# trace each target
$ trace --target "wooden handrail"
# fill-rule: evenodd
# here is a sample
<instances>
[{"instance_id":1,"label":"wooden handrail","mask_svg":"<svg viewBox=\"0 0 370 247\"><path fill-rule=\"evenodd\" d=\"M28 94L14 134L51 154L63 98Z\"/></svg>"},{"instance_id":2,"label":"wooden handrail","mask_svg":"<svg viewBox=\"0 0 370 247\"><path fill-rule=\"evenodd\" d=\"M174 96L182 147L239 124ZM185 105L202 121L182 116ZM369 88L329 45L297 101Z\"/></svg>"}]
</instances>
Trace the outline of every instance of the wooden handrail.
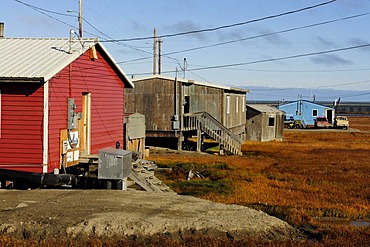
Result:
<instances>
[{"instance_id":1,"label":"wooden handrail","mask_svg":"<svg viewBox=\"0 0 370 247\"><path fill-rule=\"evenodd\" d=\"M183 122L183 126L182 130L185 131L200 129L204 131L211 137L217 141L221 144L223 144L225 148L235 154L241 154L241 148L242 140L238 137L221 123L207 112L199 112L197 113L192 113L184 114Z\"/></svg>"}]
</instances>

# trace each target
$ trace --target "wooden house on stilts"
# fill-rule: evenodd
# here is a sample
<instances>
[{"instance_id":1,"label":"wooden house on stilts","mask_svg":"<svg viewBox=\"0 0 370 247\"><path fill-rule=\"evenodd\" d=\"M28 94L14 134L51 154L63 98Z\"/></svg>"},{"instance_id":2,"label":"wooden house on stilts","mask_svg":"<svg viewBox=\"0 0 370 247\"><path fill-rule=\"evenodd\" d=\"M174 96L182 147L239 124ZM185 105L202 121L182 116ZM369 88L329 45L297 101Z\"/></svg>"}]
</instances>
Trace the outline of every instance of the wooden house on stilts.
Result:
<instances>
[{"instance_id":1,"label":"wooden house on stilts","mask_svg":"<svg viewBox=\"0 0 370 247\"><path fill-rule=\"evenodd\" d=\"M148 77L139 79L133 79L135 88L129 89L125 89L125 111L128 113L143 113L146 117L146 142L150 145L162 146L176 148L182 151L191 136L197 136L197 151L201 151L202 147L202 138L205 136L210 137L217 141L224 149L236 154L241 154L241 145L246 137L246 94L249 90L189 80L167 77L158 75Z\"/></svg>"}]
</instances>

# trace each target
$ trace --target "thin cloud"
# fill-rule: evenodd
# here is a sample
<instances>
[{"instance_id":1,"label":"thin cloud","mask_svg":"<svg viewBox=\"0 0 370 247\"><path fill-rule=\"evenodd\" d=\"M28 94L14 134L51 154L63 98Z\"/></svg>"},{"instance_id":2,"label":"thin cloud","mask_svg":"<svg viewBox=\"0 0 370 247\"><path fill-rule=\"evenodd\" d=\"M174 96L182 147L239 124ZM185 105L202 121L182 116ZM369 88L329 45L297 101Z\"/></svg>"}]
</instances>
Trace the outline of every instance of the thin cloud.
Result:
<instances>
[{"instance_id":1,"label":"thin cloud","mask_svg":"<svg viewBox=\"0 0 370 247\"><path fill-rule=\"evenodd\" d=\"M342 0L337 3L340 4L344 6L348 11L348 9L361 10L366 9L367 3L368 5L368 0Z\"/></svg>"},{"instance_id":2,"label":"thin cloud","mask_svg":"<svg viewBox=\"0 0 370 247\"><path fill-rule=\"evenodd\" d=\"M356 38L352 38L354 39L350 39L349 42L350 45L358 45L369 44L370 42L364 39ZM363 50L370 51L370 47L364 47Z\"/></svg>"},{"instance_id":3,"label":"thin cloud","mask_svg":"<svg viewBox=\"0 0 370 247\"><path fill-rule=\"evenodd\" d=\"M316 43L319 48L336 48L336 47L335 43L322 37L317 37L316 39Z\"/></svg>"},{"instance_id":4,"label":"thin cloud","mask_svg":"<svg viewBox=\"0 0 370 247\"><path fill-rule=\"evenodd\" d=\"M256 30L256 32L258 35L262 35L271 34L271 35L264 36L263 39L269 43L271 43L271 44L283 47L289 47L291 46L291 42L286 39L282 38L284 37L278 34L273 34L274 32L273 30L264 28L259 28L261 29Z\"/></svg>"},{"instance_id":5,"label":"thin cloud","mask_svg":"<svg viewBox=\"0 0 370 247\"><path fill-rule=\"evenodd\" d=\"M40 28L40 27L51 30L55 28L55 21L52 20L43 16L36 16L24 15L26 16L21 16L19 19L24 23L27 25L31 25L31 26L35 27L35 26Z\"/></svg>"},{"instance_id":6,"label":"thin cloud","mask_svg":"<svg viewBox=\"0 0 370 247\"><path fill-rule=\"evenodd\" d=\"M325 54L321 55L311 58L311 62L312 61L317 64L322 64L331 66L342 65L348 65L353 64L353 62L349 60L342 58L339 56L335 54Z\"/></svg>"},{"instance_id":7,"label":"thin cloud","mask_svg":"<svg viewBox=\"0 0 370 247\"><path fill-rule=\"evenodd\" d=\"M183 21L176 23L172 25L168 25L164 27L164 29L173 32L185 32L193 30L199 30L203 28L204 28L191 21L187 20L188 21ZM195 37L201 41L207 40L207 38L205 34L203 33L195 33L191 35L194 37Z\"/></svg>"}]
</instances>

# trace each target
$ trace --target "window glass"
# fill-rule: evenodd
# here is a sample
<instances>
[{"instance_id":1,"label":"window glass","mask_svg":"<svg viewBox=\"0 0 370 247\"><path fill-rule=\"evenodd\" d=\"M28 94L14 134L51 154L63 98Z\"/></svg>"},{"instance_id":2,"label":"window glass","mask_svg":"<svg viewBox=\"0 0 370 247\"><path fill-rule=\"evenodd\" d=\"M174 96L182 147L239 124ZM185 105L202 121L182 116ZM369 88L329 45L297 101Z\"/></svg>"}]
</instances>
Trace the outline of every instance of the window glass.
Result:
<instances>
[{"instance_id":1,"label":"window glass","mask_svg":"<svg viewBox=\"0 0 370 247\"><path fill-rule=\"evenodd\" d=\"M268 127L269 126L275 126L275 118L273 117L269 117Z\"/></svg>"},{"instance_id":2,"label":"window glass","mask_svg":"<svg viewBox=\"0 0 370 247\"><path fill-rule=\"evenodd\" d=\"M312 116L316 117L317 115L318 117L318 110L317 109L313 109L312 112Z\"/></svg>"}]
</instances>

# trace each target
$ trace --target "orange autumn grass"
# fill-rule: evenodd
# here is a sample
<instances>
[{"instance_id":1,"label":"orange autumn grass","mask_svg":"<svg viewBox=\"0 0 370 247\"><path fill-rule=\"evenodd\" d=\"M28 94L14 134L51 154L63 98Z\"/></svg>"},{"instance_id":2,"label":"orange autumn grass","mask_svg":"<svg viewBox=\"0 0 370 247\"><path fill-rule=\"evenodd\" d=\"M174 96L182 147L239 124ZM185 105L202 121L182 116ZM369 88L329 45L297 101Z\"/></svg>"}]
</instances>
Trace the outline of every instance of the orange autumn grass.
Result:
<instances>
[{"instance_id":1,"label":"orange autumn grass","mask_svg":"<svg viewBox=\"0 0 370 247\"><path fill-rule=\"evenodd\" d=\"M190 169L206 174L205 178L196 178L193 183L175 176L168 176L164 178L177 192L182 193L191 186L195 195L208 200L225 203L244 205L263 210L293 224L299 225L318 217L333 217L357 219L370 219L370 133L366 132L370 122L370 118L351 118L351 128L355 127L365 130L360 132L342 131L317 131L313 130L301 131L284 131L284 142L269 142L265 143L253 142L244 143L242 149L244 156L180 155L151 156L160 165L181 167L185 170ZM200 186L207 181L215 183L215 191L207 190L202 193L198 193L205 188ZM225 194L225 190L218 191L216 186L225 186L230 189Z\"/></svg>"}]
</instances>

